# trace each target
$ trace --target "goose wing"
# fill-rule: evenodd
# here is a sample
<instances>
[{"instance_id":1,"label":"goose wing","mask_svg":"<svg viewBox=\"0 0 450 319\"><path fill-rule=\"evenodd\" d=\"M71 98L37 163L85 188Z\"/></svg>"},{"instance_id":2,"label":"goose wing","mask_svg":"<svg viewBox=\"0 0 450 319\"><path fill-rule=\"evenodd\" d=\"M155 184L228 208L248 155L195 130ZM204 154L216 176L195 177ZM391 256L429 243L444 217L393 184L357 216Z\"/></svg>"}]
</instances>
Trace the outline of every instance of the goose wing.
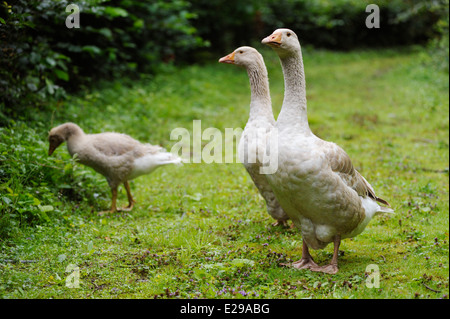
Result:
<instances>
[{"instance_id":1,"label":"goose wing","mask_svg":"<svg viewBox=\"0 0 450 319\"><path fill-rule=\"evenodd\" d=\"M142 144L136 140L125 134L115 133L102 133L100 134L92 135L91 145L98 153L105 156L110 157L120 156L132 151L134 152L139 151L144 152L140 149L142 149ZM136 157L142 156L144 154L136 154Z\"/></svg>"},{"instance_id":2,"label":"goose wing","mask_svg":"<svg viewBox=\"0 0 450 319\"><path fill-rule=\"evenodd\" d=\"M365 197L369 197L385 205L390 206L388 202L376 196L375 192L373 188L368 182L354 167L348 154L340 147L334 143L330 143L331 147L327 147L326 157L329 163L330 167L332 171L338 174L345 184L353 189L361 196Z\"/></svg>"}]
</instances>

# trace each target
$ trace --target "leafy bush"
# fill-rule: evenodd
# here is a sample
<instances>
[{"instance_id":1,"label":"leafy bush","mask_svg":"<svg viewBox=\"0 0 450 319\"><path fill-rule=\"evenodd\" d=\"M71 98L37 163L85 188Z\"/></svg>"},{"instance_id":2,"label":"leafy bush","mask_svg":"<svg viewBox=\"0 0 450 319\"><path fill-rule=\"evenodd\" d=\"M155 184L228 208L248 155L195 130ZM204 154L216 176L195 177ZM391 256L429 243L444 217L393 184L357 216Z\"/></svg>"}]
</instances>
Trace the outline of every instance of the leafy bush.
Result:
<instances>
[{"instance_id":1,"label":"leafy bush","mask_svg":"<svg viewBox=\"0 0 450 319\"><path fill-rule=\"evenodd\" d=\"M198 14L199 18L193 22L199 33L205 39L211 41L212 48L226 51L231 49L230 44L234 46L252 42L270 34L276 28L285 27L295 30L301 37L302 43L327 48L345 50L360 47L374 47L406 45L416 43L424 43L437 33L433 27L442 15L440 10L430 10L430 6L441 6L446 0L434 1L430 5L428 1L418 0L411 1L399 0L390 1L384 0L376 2L380 9L380 28L367 29L364 22L369 14L365 11L367 5L374 2L369 0L326 0L322 1L310 0L254 0L250 1L226 0L212 1L200 0L193 2L192 9Z\"/></svg>"},{"instance_id":2,"label":"leafy bush","mask_svg":"<svg viewBox=\"0 0 450 319\"><path fill-rule=\"evenodd\" d=\"M42 106L49 97L63 98L66 90L78 90L81 85L90 86L99 78L114 78L125 75L135 75L142 72L152 73L162 61L166 62L185 59L188 51L205 44L196 34L196 30L189 22L196 16L189 9L189 3L181 0L167 2L162 0L158 1L143 2L135 0L85 0L77 1L80 11L80 28L66 28L65 21L70 12L66 14L66 7L70 2L66 0L59 1L43 0L17 0L0 3L0 93L0 122L6 122L8 118L16 118L27 115L26 109L34 105Z\"/></svg>"},{"instance_id":3,"label":"leafy bush","mask_svg":"<svg viewBox=\"0 0 450 319\"><path fill-rule=\"evenodd\" d=\"M65 207L65 202L72 201L93 205L100 194L95 193L102 190L107 191L107 187L98 187L99 184L104 184L105 180L90 170L85 170L75 165L74 160L69 160L69 156L63 161L55 156L47 157L48 145L44 131L40 127L37 131L27 127L24 123L15 123L14 128L0 128L0 238L8 236L22 225L32 225L65 220L61 218L50 218L54 215L68 214ZM107 194L101 194L107 198Z\"/></svg>"},{"instance_id":4,"label":"leafy bush","mask_svg":"<svg viewBox=\"0 0 450 319\"><path fill-rule=\"evenodd\" d=\"M221 52L231 50L240 45L249 44L251 40L260 36L256 29L258 25L257 17L260 6L263 6L256 0L245 1L233 0L218 0L214 1L204 0L191 1L192 10L199 17L192 22L201 37L210 42L212 51Z\"/></svg>"}]
</instances>

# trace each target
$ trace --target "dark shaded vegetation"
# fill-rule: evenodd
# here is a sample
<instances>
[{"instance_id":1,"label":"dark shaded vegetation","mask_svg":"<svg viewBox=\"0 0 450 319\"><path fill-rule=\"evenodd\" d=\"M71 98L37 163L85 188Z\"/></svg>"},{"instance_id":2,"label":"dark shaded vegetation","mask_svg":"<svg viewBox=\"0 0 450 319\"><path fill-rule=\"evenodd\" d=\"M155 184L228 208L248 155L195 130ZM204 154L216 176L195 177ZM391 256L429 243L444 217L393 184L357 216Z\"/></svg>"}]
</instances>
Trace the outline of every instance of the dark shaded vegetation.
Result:
<instances>
[{"instance_id":1,"label":"dark shaded vegetation","mask_svg":"<svg viewBox=\"0 0 450 319\"><path fill-rule=\"evenodd\" d=\"M167 63L185 64L212 59L241 45L257 42L278 27L288 27L298 32L304 45L343 50L365 47L376 47L421 44L431 40L434 51L433 55L440 57L433 62L448 70L448 1L379 1L381 26L378 30L365 28L365 20L368 14L365 10L370 1L343 0L339 1L285 0L244 1L232 0L209 1L205 0L191 1L81 0L76 2L80 10L80 28L66 28L66 19L73 11L65 12L69 1L33 0L13 0L0 3L0 123L5 125L12 119L32 120L35 109L49 111L46 101L51 98L63 100L70 93L95 86L98 81L124 77L138 77L143 74L154 74Z\"/></svg>"},{"instance_id":2,"label":"dark shaded vegetation","mask_svg":"<svg viewBox=\"0 0 450 319\"><path fill-rule=\"evenodd\" d=\"M161 62L175 59L175 54L181 57L190 50L204 44L189 22L195 15L187 11L189 4L184 1L165 2L118 1L83 0L76 2L80 9L80 28L67 28L65 22L71 11L66 13L66 6L71 2L65 1L16 0L5 2L0 5L0 40L2 44L0 51L0 71L1 121L6 122L8 118L16 118L27 115L27 111L34 107L45 108L45 100L51 97L64 98L67 90L73 92L83 87L92 86L100 79L108 79L145 73L153 73Z\"/></svg>"}]
</instances>

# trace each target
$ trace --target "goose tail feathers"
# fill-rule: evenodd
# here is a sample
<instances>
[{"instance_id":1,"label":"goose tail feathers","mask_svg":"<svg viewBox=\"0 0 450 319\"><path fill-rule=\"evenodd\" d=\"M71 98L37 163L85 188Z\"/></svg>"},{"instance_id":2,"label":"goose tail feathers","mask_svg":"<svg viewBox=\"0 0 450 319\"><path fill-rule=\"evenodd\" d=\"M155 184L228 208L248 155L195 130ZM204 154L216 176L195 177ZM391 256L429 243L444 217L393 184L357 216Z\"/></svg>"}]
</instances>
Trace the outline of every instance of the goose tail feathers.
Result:
<instances>
[{"instance_id":1,"label":"goose tail feathers","mask_svg":"<svg viewBox=\"0 0 450 319\"><path fill-rule=\"evenodd\" d=\"M388 202L381 198L375 196L375 200L380 203L389 207L391 207L391 206Z\"/></svg>"},{"instance_id":2,"label":"goose tail feathers","mask_svg":"<svg viewBox=\"0 0 450 319\"><path fill-rule=\"evenodd\" d=\"M179 165L183 164L181 158L176 155L171 153L164 150L163 150L159 152L159 153L152 156L153 157L152 161L154 161L158 166L161 165L175 164Z\"/></svg>"},{"instance_id":3,"label":"goose tail feathers","mask_svg":"<svg viewBox=\"0 0 450 319\"><path fill-rule=\"evenodd\" d=\"M377 209L377 213L394 213L394 211L391 207L391 206L388 202L381 198L377 197L375 197L375 200L380 203L386 206L381 206L380 204L378 211Z\"/></svg>"},{"instance_id":4,"label":"goose tail feathers","mask_svg":"<svg viewBox=\"0 0 450 319\"><path fill-rule=\"evenodd\" d=\"M393 213L395 212L392 208L388 207L380 206L376 213Z\"/></svg>"},{"instance_id":5,"label":"goose tail feathers","mask_svg":"<svg viewBox=\"0 0 450 319\"><path fill-rule=\"evenodd\" d=\"M129 177L129 179L135 178L141 175L148 174L155 170L157 168L164 165L173 164L181 165L182 163L181 158L171 153L162 149L158 152L153 154L148 154L134 160L134 167L132 172Z\"/></svg>"}]
</instances>

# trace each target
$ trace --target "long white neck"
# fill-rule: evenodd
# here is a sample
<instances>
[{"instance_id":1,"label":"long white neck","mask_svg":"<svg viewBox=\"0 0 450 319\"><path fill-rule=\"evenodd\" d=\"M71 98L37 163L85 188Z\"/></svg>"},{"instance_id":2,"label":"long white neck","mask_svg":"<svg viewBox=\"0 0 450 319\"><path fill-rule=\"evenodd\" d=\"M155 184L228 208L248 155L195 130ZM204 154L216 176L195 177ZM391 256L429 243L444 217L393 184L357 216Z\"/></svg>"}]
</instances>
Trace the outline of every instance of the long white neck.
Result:
<instances>
[{"instance_id":1,"label":"long white neck","mask_svg":"<svg viewBox=\"0 0 450 319\"><path fill-rule=\"evenodd\" d=\"M283 105L277 120L277 126L280 130L284 127L295 127L296 131L306 134L311 133L308 122L307 113L306 86L304 69L301 51L300 49L297 53L290 55L280 57L280 59L284 76L285 90Z\"/></svg>"},{"instance_id":2,"label":"long white neck","mask_svg":"<svg viewBox=\"0 0 450 319\"><path fill-rule=\"evenodd\" d=\"M260 119L262 118L274 124L275 122L272 109L269 85L268 74L265 65L258 63L258 64L247 67L247 71L249 79L251 91L251 97L250 108L249 121L255 119Z\"/></svg>"}]
</instances>

